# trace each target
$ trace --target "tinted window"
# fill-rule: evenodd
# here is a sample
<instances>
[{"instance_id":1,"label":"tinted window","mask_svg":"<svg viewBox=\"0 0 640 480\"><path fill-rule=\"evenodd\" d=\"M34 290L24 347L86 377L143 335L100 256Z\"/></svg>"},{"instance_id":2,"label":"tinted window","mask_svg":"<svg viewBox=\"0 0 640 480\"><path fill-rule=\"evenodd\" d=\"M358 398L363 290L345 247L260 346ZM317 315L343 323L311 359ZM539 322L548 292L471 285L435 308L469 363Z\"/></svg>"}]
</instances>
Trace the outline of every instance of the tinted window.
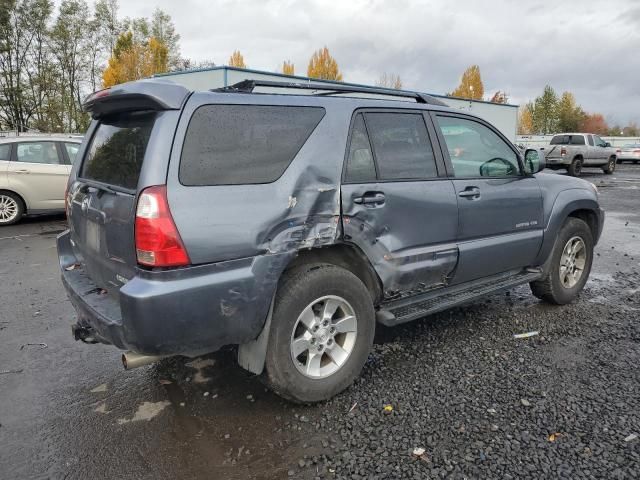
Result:
<instances>
[{"instance_id":1,"label":"tinted window","mask_svg":"<svg viewBox=\"0 0 640 480\"><path fill-rule=\"evenodd\" d=\"M3 161L8 161L10 157L11 145L12 144L0 144L0 161L5 160Z\"/></svg>"},{"instance_id":2,"label":"tinted window","mask_svg":"<svg viewBox=\"0 0 640 480\"><path fill-rule=\"evenodd\" d=\"M434 155L422 114L386 113L366 113L366 119L367 129L373 146L380 179L418 179L437 177Z\"/></svg>"},{"instance_id":3,"label":"tinted window","mask_svg":"<svg viewBox=\"0 0 640 480\"><path fill-rule=\"evenodd\" d=\"M155 116L147 113L121 115L103 120L98 127L92 139L85 157L80 176L84 178L133 190L136 189L145 153L153 125Z\"/></svg>"},{"instance_id":4,"label":"tinted window","mask_svg":"<svg viewBox=\"0 0 640 480\"><path fill-rule=\"evenodd\" d=\"M552 145L565 145L570 143L570 136L566 135L558 135L553 137L550 143Z\"/></svg>"},{"instance_id":5,"label":"tinted window","mask_svg":"<svg viewBox=\"0 0 640 480\"><path fill-rule=\"evenodd\" d=\"M76 158L79 148L79 144L73 143L64 143L70 162L73 164Z\"/></svg>"},{"instance_id":6,"label":"tinted window","mask_svg":"<svg viewBox=\"0 0 640 480\"><path fill-rule=\"evenodd\" d=\"M26 143L17 143L17 161L29 163L48 164L61 164L60 160L58 156L57 148L55 142L30 142Z\"/></svg>"},{"instance_id":7,"label":"tinted window","mask_svg":"<svg viewBox=\"0 0 640 480\"><path fill-rule=\"evenodd\" d=\"M594 143L592 135L588 135L587 138L588 138L588 142L590 146L594 146Z\"/></svg>"},{"instance_id":8,"label":"tinted window","mask_svg":"<svg viewBox=\"0 0 640 480\"><path fill-rule=\"evenodd\" d=\"M585 143L584 136L580 135L575 135L571 136L571 144L576 145L585 145Z\"/></svg>"},{"instance_id":9,"label":"tinted window","mask_svg":"<svg viewBox=\"0 0 640 480\"><path fill-rule=\"evenodd\" d=\"M454 117L438 116L438 123L444 137L454 171L456 177L474 177L483 176L494 177L513 176L519 174L519 166L516 153L493 131L484 125L475 121Z\"/></svg>"},{"instance_id":10,"label":"tinted window","mask_svg":"<svg viewBox=\"0 0 640 480\"><path fill-rule=\"evenodd\" d=\"M376 174L370 145L362 114L357 115L353 126L345 175L345 181L349 182L360 183L371 182L376 180Z\"/></svg>"},{"instance_id":11,"label":"tinted window","mask_svg":"<svg viewBox=\"0 0 640 480\"><path fill-rule=\"evenodd\" d=\"M274 181L280 177L301 148L324 115L324 109L315 107L266 106L245 105L206 105L197 109L190 121L184 143L180 167L180 181L185 185L211 185L269 183Z\"/></svg>"}]
</instances>

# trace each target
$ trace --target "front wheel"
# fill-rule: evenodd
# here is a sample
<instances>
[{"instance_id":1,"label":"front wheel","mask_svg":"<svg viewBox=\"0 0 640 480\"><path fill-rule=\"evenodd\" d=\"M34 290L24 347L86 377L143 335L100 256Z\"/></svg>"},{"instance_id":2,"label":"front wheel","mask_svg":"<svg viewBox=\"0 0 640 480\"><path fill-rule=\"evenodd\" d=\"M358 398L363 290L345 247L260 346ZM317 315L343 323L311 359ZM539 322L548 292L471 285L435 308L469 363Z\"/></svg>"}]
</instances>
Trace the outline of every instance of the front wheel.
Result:
<instances>
[{"instance_id":1,"label":"front wheel","mask_svg":"<svg viewBox=\"0 0 640 480\"><path fill-rule=\"evenodd\" d=\"M342 268L327 264L315 264L297 268L286 274L279 286L275 300L265 365L267 384L277 393L287 399L301 403L310 403L326 400L348 387L359 374L370 352L375 331L375 314L371 295L363 283L352 273Z\"/></svg>"},{"instance_id":2,"label":"front wheel","mask_svg":"<svg viewBox=\"0 0 640 480\"><path fill-rule=\"evenodd\" d=\"M616 166L616 161L613 157L611 158L610 158L607 164L603 169L604 173L607 174L613 174L615 170Z\"/></svg>"},{"instance_id":3,"label":"front wheel","mask_svg":"<svg viewBox=\"0 0 640 480\"><path fill-rule=\"evenodd\" d=\"M21 199L16 195L10 192L4 192L0 191L0 226L4 226L11 225L18 222L22 217L24 213L24 205Z\"/></svg>"},{"instance_id":4,"label":"front wheel","mask_svg":"<svg viewBox=\"0 0 640 480\"><path fill-rule=\"evenodd\" d=\"M537 297L550 303L561 305L569 303L575 299L583 288L588 278L593 260L593 238L590 228L582 219L569 217L559 232L544 277L537 281L530 283L532 293Z\"/></svg>"}]
</instances>

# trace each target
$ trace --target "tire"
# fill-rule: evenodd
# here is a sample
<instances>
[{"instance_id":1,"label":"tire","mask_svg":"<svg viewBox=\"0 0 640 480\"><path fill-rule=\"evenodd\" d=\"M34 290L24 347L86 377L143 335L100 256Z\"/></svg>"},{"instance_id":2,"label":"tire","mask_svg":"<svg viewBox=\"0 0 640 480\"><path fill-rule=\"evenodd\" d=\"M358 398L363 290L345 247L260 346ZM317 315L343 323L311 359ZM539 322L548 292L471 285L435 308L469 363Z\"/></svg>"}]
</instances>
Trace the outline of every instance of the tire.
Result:
<instances>
[{"instance_id":1,"label":"tire","mask_svg":"<svg viewBox=\"0 0 640 480\"><path fill-rule=\"evenodd\" d=\"M6 226L18 223L24 214L25 210L24 204L21 198L17 195L11 192L4 191L0 191L0 226Z\"/></svg>"},{"instance_id":2,"label":"tire","mask_svg":"<svg viewBox=\"0 0 640 480\"><path fill-rule=\"evenodd\" d=\"M580 176L582 169L583 164L583 160L580 158L574 158L567 170L569 175L575 177L576 177Z\"/></svg>"},{"instance_id":3,"label":"tire","mask_svg":"<svg viewBox=\"0 0 640 480\"><path fill-rule=\"evenodd\" d=\"M563 305L575 300L586 283L592 266L594 241L590 228L583 220L577 218L569 217L561 229L556 240L544 277L530 284L533 295L549 303ZM565 249L577 239L582 242L582 248L574 257L573 265L576 271L582 268L579 278L571 277L576 282L572 286L571 281L564 282L560 277L567 270L561 271L561 263L565 263ZM579 260L580 251L584 251L584 260L582 264ZM568 275L564 275L567 280L571 280Z\"/></svg>"},{"instance_id":4,"label":"tire","mask_svg":"<svg viewBox=\"0 0 640 480\"><path fill-rule=\"evenodd\" d=\"M633 164L637 164L640 162L637 160L633 160Z\"/></svg>"},{"instance_id":5,"label":"tire","mask_svg":"<svg viewBox=\"0 0 640 480\"><path fill-rule=\"evenodd\" d=\"M375 314L371 295L363 283L352 273L342 268L327 264L312 264L297 268L286 274L281 281L276 294L265 363L264 380L271 389L284 398L297 403L312 403L329 399L348 387L360 373L372 347L375 330ZM335 304L339 304L325 329L322 323L321 313L327 307L331 309ZM300 354L294 359L294 345L300 345ZM336 330L340 324L346 331L341 333ZM340 323L340 319L347 319L347 323ZM314 315L313 309L320 310ZM347 317L355 317L354 321Z\"/></svg>"},{"instance_id":6,"label":"tire","mask_svg":"<svg viewBox=\"0 0 640 480\"><path fill-rule=\"evenodd\" d=\"M608 161L607 165L603 168L604 173L609 175L614 173L614 172L616 168L616 162L615 158L611 157Z\"/></svg>"}]
</instances>

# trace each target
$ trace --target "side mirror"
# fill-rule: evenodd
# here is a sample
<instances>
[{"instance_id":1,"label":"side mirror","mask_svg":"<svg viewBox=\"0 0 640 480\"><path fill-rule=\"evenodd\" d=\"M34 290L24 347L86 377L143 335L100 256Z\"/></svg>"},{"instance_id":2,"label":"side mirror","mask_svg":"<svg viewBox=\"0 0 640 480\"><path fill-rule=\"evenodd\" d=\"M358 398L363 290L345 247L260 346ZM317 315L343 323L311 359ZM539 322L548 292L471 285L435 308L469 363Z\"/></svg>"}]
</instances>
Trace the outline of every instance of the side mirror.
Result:
<instances>
[{"instance_id":1,"label":"side mirror","mask_svg":"<svg viewBox=\"0 0 640 480\"><path fill-rule=\"evenodd\" d=\"M604 146L607 147L611 147L611 146L610 142L605 142Z\"/></svg>"},{"instance_id":2,"label":"side mirror","mask_svg":"<svg viewBox=\"0 0 640 480\"><path fill-rule=\"evenodd\" d=\"M524 165L525 173L531 175L539 172L545 168L545 158L543 153L541 150L531 149L526 149L524 153Z\"/></svg>"}]
</instances>

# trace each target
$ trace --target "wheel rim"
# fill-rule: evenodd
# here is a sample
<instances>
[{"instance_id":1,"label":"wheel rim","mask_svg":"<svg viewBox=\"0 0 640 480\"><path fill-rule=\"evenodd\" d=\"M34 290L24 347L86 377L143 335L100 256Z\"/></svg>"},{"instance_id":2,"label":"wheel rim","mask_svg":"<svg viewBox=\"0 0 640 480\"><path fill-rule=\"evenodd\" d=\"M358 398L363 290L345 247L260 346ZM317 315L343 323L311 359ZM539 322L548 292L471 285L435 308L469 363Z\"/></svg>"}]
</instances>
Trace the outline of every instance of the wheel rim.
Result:
<instances>
[{"instance_id":1,"label":"wheel rim","mask_svg":"<svg viewBox=\"0 0 640 480\"><path fill-rule=\"evenodd\" d=\"M0 223L7 223L13 221L17 216L19 211L19 207L17 201L13 198L9 196L0 194Z\"/></svg>"},{"instance_id":2,"label":"wheel rim","mask_svg":"<svg viewBox=\"0 0 640 480\"><path fill-rule=\"evenodd\" d=\"M307 377L317 379L327 378L337 372L347 361L355 346L357 334L357 319L354 310L346 300L338 296L329 295L316 299L305 308L296 321L291 337L290 346L291 356L298 371Z\"/></svg>"},{"instance_id":3,"label":"wheel rim","mask_svg":"<svg viewBox=\"0 0 640 480\"><path fill-rule=\"evenodd\" d=\"M614 160L610 160L608 169L612 172L615 170L615 165L616 165Z\"/></svg>"},{"instance_id":4,"label":"wheel rim","mask_svg":"<svg viewBox=\"0 0 640 480\"><path fill-rule=\"evenodd\" d=\"M574 170L576 174L580 174L582 166L582 165L581 161L577 161L575 166Z\"/></svg>"},{"instance_id":5,"label":"wheel rim","mask_svg":"<svg viewBox=\"0 0 640 480\"><path fill-rule=\"evenodd\" d=\"M578 236L570 238L563 250L560 261L559 277L562 285L566 288L573 288L580 280L584 272L587 256L586 246L583 239Z\"/></svg>"}]
</instances>

